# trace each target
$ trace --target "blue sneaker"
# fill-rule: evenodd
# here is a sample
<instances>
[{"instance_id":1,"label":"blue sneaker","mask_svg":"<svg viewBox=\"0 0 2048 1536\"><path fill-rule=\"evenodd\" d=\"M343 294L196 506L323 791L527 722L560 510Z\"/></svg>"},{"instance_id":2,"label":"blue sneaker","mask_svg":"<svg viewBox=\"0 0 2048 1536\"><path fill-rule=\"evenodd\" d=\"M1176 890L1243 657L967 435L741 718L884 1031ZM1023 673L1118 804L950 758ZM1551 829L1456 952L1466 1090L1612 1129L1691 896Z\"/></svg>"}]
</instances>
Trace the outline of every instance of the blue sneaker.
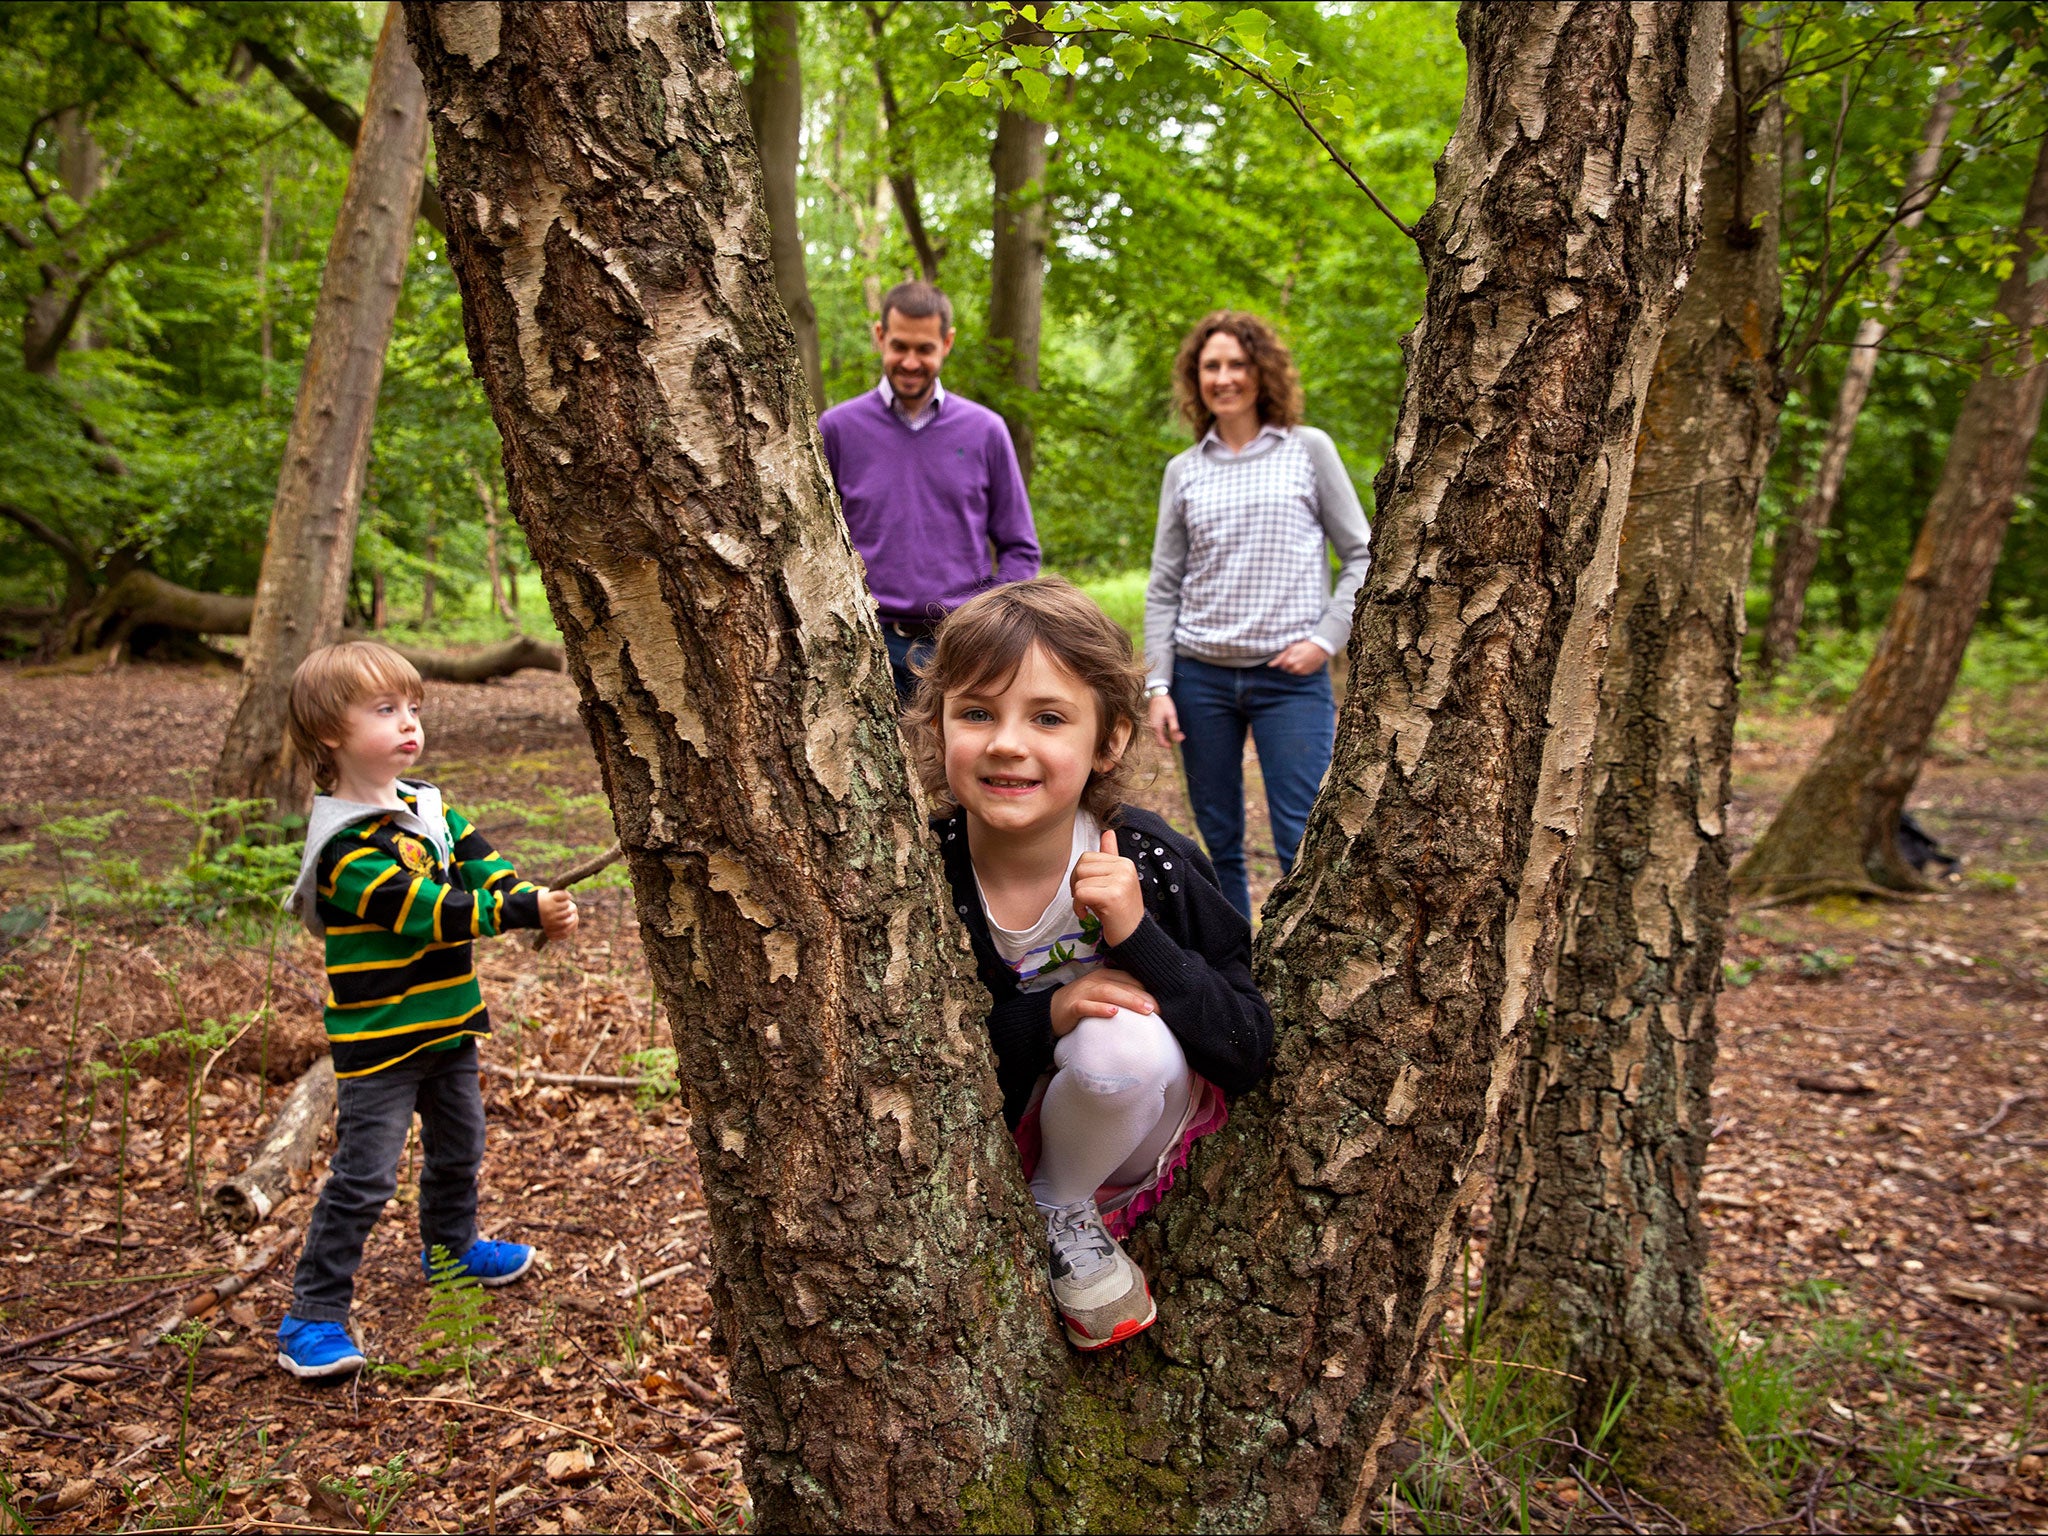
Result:
<instances>
[{"instance_id":1,"label":"blue sneaker","mask_svg":"<svg viewBox=\"0 0 2048 1536\"><path fill-rule=\"evenodd\" d=\"M364 1368L366 1360L342 1324L329 1321L306 1321L287 1315L280 1324L276 1335L279 1347L278 1362L283 1369L302 1380L321 1380L351 1375Z\"/></svg>"},{"instance_id":2,"label":"blue sneaker","mask_svg":"<svg viewBox=\"0 0 2048 1536\"><path fill-rule=\"evenodd\" d=\"M492 1287L507 1285L523 1277L533 1266L536 1251L529 1245L477 1239L456 1260L458 1266L449 1276L457 1279L466 1274L473 1277L483 1286ZM435 1278L431 1249L421 1254L423 1276L430 1281Z\"/></svg>"}]
</instances>

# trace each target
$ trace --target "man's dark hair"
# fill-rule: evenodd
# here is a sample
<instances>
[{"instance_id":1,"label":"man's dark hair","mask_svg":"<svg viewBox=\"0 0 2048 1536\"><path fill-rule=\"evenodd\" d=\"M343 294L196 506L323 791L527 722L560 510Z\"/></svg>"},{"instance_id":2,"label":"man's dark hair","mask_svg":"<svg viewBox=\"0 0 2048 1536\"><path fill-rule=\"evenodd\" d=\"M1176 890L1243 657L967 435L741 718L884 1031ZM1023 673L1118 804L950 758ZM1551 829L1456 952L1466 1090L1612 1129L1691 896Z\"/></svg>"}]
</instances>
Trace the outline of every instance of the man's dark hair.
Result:
<instances>
[{"instance_id":1,"label":"man's dark hair","mask_svg":"<svg viewBox=\"0 0 2048 1536\"><path fill-rule=\"evenodd\" d=\"M880 324L885 332L892 310L908 318L941 317L942 334L951 334L954 328L953 306L946 294L933 284L920 280L909 280L893 286L882 299Z\"/></svg>"}]
</instances>

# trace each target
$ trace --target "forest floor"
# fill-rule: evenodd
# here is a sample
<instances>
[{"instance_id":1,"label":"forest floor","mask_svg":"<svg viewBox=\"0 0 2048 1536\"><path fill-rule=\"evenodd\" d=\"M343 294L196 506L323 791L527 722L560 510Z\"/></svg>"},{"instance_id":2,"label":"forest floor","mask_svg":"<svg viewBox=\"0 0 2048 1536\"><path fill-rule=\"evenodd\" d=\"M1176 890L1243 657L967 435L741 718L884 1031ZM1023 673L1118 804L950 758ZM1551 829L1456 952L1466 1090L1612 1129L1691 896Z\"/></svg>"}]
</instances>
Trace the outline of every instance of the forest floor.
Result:
<instances>
[{"instance_id":1,"label":"forest floor","mask_svg":"<svg viewBox=\"0 0 2048 1536\"><path fill-rule=\"evenodd\" d=\"M232 702L226 674L143 666L96 678L0 677L0 1445L0 1531L178 1527L558 1531L735 1527L746 1513L736 1422L710 1328L708 1235L686 1114L662 1080L662 1032L618 869L585 888L579 940L537 954L511 941L478 947L496 1030L486 1060L513 1073L615 1074L643 1081L640 1094L485 1077L491 1136L482 1192L485 1233L536 1242L541 1269L446 1336L433 1331L406 1190L373 1235L358 1283L358 1337L381 1367L342 1389L310 1390L276 1370L272 1338L313 1194L311 1180L244 1235L204 1221L192 1194L239 1167L290 1082L320 1053L318 948L296 930L277 931L226 860L193 860L196 808ZM1703 1196L1716 1247L1708 1284L1738 1418L1785 1508L1768 1530L1989 1530L2048 1526L2048 1432L2039 1403L2048 1328L2048 730L2019 733L2032 747L1988 753L1963 720L1915 793L1915 811L1964 861L1961 879L1934 900L1744 912L1730 943L1713 1145ZM543 875L611 841L609 818L568 681L532 672L484 687L431 686L425 771L528 872ZM1448 1337L1423 1459L1402 1481L1399 1529L1669 1530L1656 1511L1534 1457L1548 1431L1473 1388ZM1752 836L1827 730L1822 718L1778 714L1744 722L1737 758L1736 838ZM1139 797L1188 826L1178 775L1158 757ZM148 1341L219 1280L247 1283L166 1343ZM2048 722L2048 688L2004 706ZM1255 898L1278 874L1270 856L1254 860ZM1253 841L1270 843L1253 780Z\"/></svg>"}]
</instances>

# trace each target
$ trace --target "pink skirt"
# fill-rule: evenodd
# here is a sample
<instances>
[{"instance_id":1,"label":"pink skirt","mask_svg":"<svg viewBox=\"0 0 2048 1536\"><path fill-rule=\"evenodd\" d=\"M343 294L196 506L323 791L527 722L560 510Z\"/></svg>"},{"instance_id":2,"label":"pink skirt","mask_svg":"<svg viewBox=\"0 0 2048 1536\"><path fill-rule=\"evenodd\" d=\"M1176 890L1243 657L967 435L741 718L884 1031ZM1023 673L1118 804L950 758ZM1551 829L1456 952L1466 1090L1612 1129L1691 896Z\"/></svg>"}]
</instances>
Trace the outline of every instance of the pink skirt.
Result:
<instances>
[{"instance_id":1,"label":"pink skirt","mask_svg":"<svg viewBox=\"0 0 2048 1536\"><path fill-rule=\"evenodd\" d=\"M1179 1132L1166 1146L1150 1178L1129 1186L1104 1186L1097 1191L1096 1202L1110 1236L1120 1240L1127 1236L1140 1218L1161 1202L1188 1161L1195 1141L1223 1127L1228 1117L1223 1093L1198 1073L1191 1073L1192 1089ZM1041 1077L1013 1135L1027 1181L1033 1176L1044 1147L1039 1112L1053 1073Z\"/></svg>"}]
</instances>

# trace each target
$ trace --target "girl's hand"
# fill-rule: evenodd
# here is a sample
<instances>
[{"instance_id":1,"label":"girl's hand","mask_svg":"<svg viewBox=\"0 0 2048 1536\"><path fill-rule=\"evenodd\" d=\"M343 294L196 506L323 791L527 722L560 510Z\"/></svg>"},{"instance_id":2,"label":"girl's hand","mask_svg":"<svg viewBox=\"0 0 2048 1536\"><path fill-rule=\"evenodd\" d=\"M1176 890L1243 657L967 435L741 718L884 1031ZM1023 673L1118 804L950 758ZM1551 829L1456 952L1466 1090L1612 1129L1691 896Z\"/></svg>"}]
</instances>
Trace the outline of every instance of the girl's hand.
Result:
<instances>
[{"instance_id":1,"label":"girl's hand","mask_svg":"<svg viewBox=\"0 0 2048 1536\"><path fill-rule=\"evenodd\" d=\"M562 941L567 939L577 926L578 912L572 896L565 890L546 889L539 893L538 902L543 934L549 941Z\"/></svg>"},{"instance_id":2,"label":"girl's hand","mask_svg":"<svg viewBox=\"0 0 2048 1536\"><path fill-rule=\"evenodd\" d=\"M1157 1013L1157 1003L1131 975L1115 968L1101 967L1059 988L1052 994L1052 1028L1056 1037L1063 1037L1074 1029L1082 1019L1092 1017L1109 1018L1120 1009L1142 1014Z\"/></svg>"},{"instance_id":3,"label":"girl's hand","mask_svg":"<svg viewBox=\"0 0 2048 1536\"><path fill-rule=\"evenodd\" d=\"M1169 694L1160 694L1149 699L1147 706L1148 726L1160 746L1169 747L1185 739L1185 734L1180 727L1175 703Z\"/></svg>"},{"instance_id":4,"label":"girl's hand","mask_svg":"<svg viewBox=\"0 0 2048 1536\"><path fill-rule=\"evenodd\" d=\"M1110 945L1121 944L1135 932L1144 917L1143 899L1135 864L1119 856L1114 831L1103 831L1099 851L1081 854L1070 880L1075 909L1100 921L1104 940Z\"/></svg>"},{"instance_id":5,"label":"girl's hand","mask_svg":"<svg viewBox=\"0 0 2048 1536\"><path fill-rule=\"evenodd\" d=\"M1292 643L1270 661L1268 667L1280 669L1292 675L1303 676L1311 675L1327 666L1331 655L1311 639L1303 639Z\"/></svg>"}]
</instances>

